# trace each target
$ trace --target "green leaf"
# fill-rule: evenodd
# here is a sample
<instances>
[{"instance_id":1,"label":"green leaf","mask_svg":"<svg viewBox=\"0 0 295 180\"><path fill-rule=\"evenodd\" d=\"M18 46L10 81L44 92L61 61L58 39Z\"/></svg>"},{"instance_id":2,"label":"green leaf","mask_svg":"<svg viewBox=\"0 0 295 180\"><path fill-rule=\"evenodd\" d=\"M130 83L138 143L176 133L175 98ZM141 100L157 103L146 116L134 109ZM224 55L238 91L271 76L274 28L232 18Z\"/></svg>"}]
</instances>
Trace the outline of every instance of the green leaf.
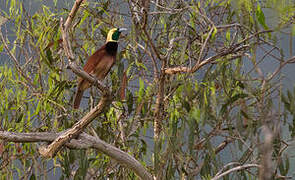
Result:
<instances>
[{"instance_id":1,"label":"green leaf","mask_svg":"<svg viewBox=\"0 0 295 180\"><path fill-rule=\"evenodd\" d=\"M228 102L226 103L231 104L233 103L239 99L244 99L242 98L248 97L248 95L244 93L241 93L237 94L230 98Z\"/></svg>"},{"instance_id":2,"label":"green leaf","mask_svg":"<svg viewBox=\"0 0 295 180\"><path fill-rule=\"evenodd\" d=\"M183 103L182 101L184 107L188 113L191 109L190 104L188 101L184 100L183 99Z\"/></svg>"},{"instance_id":3,"label":"green leaf","mask_svg":"<svg viewBox=\"0 0 295 180\"><path fill-rule=\"evenodd\" d=\"M88 17L90 15L88 11L84 11L84 15L81 19L79 23L79 28L81 26Z\"/></svg>"},{"instance_id":4,"label":"green leaf","mask_svg":"<svg viewBox=\"0 0 295 180\"><path fill-rule=\"evenodd\" d=\"M291 106L289 102L284 94L282 94L281 97L281 99L284 104L286 109L291 112L292 110L291 111Z\"/></svg>"},{"instance_id":5,"label":"green leaf","mask_svg":"<svg viewBox=\"0 0 295 180\"><path fill-rule=\"evenodd\" d=\"M248 97L248 94L242 93L238 93L240 94L237 94L233 96L229 99L228 99L226 103L222 105L222 107L220 111L221 114L224 114L227 108L227 106L228 106L233 103L239 99L244 99L242 98Z\"/></svg>"},{"instance_id":6,"label":"green leaf","mask_svg":"<svg viewBox=\"0 0 295 180\"><path fill-rule=\"evenodd\" d=\"M135 63L137 67L140 67L143 68L146 72L147 70L146 66L142 63L136 60Z\"/></svg>"},{"instance_id":7,"label":"green leaf","mask_svg":"<svg viewBox=\"0 0 295 180\"><path fill-rule=\"evenodd\" d=\"M285 160L286 160L285 163L286 161L285 168L286 174L285 174L286 176L288 172L290 167L289 158L290 157L286 157Z\"/></svg>"},{"instance_id":8,"label":"green leaf","mask_svg":"<svg viewBox=\"0 0 295 180\"><path fill-rule=\"evenodd\" d=\"M75 159L75 151L74 150L70 150L69 155L69 163L72 164L74 163Z\"/></svg>"},{"instance_id":9,"label":"green leaf","mask_svg":"<svg viewBox=\"0 0 295 180\"><path fill-rule=\"evenodd\" d=\"M139 85L138 98L138 102L141 102L143 98L144 92L145 92L144 89L144 82L140 77L139 79L139 83L140 87Z\"/></svg>"},{"instance_id":10,"label":"green leaf","mask_svg":"<svg viewBox=\"0 0 295 180\"><path fill-rule=\"evenodd\" d=\"M132 92L127 89L127 101L128 113L131 113L132 111L134 102L133 101L133 96Z\"/></svg>"},{"instance_id":11,"label":"green leaf","mask_svg":"<svg viewBox=\"0 0 295 180\"><path fill-rule=\"evenodd\" d=\"M22 120L24 115L22 111L21 113L18 114L20 114L16 121L18 123L22 121L20 120Z\"/></svg>"},{"instance_id":12,"label":"green leaf","mask_svg":"<svg viewBox=\"0 0 295 180\"><path fill-rule=\"evenodd\" d=\"M31 176L30 175L30 180L36 180L35 174L33 172Z\"/></svg>"},{"instance_id":13,"label":"green leaf","mask_svg":"<svg viewBox=\"0 0 295 180\"><path fill-rule=\"evenodd\" d=\"M230 41L230 37L231 39L230 34L230 30L227 30L226 35L226 40L229 41Z\"/></svg>"},{"instance_id":14,"label":"green leaf","mask_svg":"<svg viewBox=\"0 0 295 180\"><path fill-rule=\"evenodd\" d=\"M51 50L49 49L46 50L46 55L49 65L51 66L53 63L54 62Z\"/></svg>"},{"instance_id":15,"label":"green leaf","mask_svg":"<svg viewBox=\"0 0 295 180\"><path fill-rule=\"evenodd\" d=\"M217 34L217 29L214 25L213 27L213 31L211 36L213 40L214 39L216 34Z\"/></svg>"},{"instance_id":16,"label":"green leaf","mask_svg":"<svg viewBox=\"0 0 295 180\"><path fill-rule=\"evenodd\" d=\"M196 120L198 122L200 122L201 116L201 112L199 108L193 107L191 110L191 114L190 112L191 118L192 118Z\"/></svg>"},{"instance_id":17,"label":"green leaf","mask_svg":"<svg viewBox=\"0 0 295 180\"><path fill-rule=\"evenodd\" d=\"M292 30L292 36L295 36L295 25L293 25L292 28L291 32Z\"/></svg>"},{"instance_id":18,"label":"green leaf","mask_svg":"<svg viewBox=\"0 0 295 180\"><path fill-rule=\"evenodd\" d=\"M262 25L264 29L268 29L268 26L266 25L265 18L263 11L262 12L260 4L257 4L256 14L258 22Z\"/></svg>"},{"instance_id":19,"label":"green leaf","mask_svg":"<svg viewBox=\"0 0 295 180\"><path fill-rule=\"evenodd\" d=\"M279 170L282 175L285 175L285 171L284 168L285 170L283 162L279 163L278 166Z\"/></svg>"},{"instance_id":20,"label":"green leaf","mask_svg":"<svg viewBox=\"0 0 295 180\"><path fill-rule=\"evenodd\" d=\"M124 71L124 64L125 63L122 62L118 63L118 68L117 75L120 79L121 80L122 80Z\"/></svg>"},{"instance_id":21,"label":"green leaf","mask_svg":"<svg viewBox=\"0 0 295 180\"><path fill-rule=\"evenodd\" d=\"M50 69L54 70L54 66L53 68L51 61L50 63L48 56L50 53L47 54L47 50L45 55L44 52L41 51L40 54L42 62L44 62ZM50 49L49 51L51 52Z\"/></svg>"},{"instance_id":22,"label":"green leaf","mask_svg":"<svg viewBox=\"0 0 295 180\"><path fill-rule=\"evenodd\" d=\"M287 93L288 98L292 103L293 97L292 93L288 90Z\"/></svg>"}]
</instances>

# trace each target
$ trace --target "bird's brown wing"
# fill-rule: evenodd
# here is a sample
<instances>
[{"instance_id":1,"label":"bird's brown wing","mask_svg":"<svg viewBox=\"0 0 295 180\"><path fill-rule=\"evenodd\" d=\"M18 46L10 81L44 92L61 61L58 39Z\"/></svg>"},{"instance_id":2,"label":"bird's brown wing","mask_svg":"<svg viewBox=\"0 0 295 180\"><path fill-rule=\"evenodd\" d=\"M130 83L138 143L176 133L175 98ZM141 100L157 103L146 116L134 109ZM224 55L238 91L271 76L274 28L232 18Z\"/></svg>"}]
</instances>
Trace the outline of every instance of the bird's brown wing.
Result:
<instances>
[{"instance_id":1,"label":"bird's brown wing","mask_svg":"<svg viewBox=\"0 0 295 180\"><path fill-rule=\"evenodd\" d=\"M116 55L112 55L108 54L104 45L99 49L92 55L89 57L83 69L86 72L97 77L99 80L103 80L107 75L110 70L114 64L115 63ZM87 81L79 77L78 81L78 85L75 98L74 101L74 107L75 109L79 108L80 102L82 98L84 90L85 90L91 86L91 84Z\"/></svg>"},{"instance_id":2,"label":"bird's brown wing","mask_svg":"<svg viewBox=\"0 0 295 180\"><path fill-rule=\"evenodd\" d=\"M92 72L100 61L101 61L102 57L106 56L107 55L106 46L107 45L104 45L100 48L93 54L88 58L86 64L84 65L83 70L88 73L91 74Z\"/></svg>"},{"instance_id":3,"label":"bird's brown wing","mask_svg":"<svg viewBox=\"0 0 295 180\"><path fill-rule=\"evenodd\" d=\"M100 80L103 80L110 70L115 62L116 56L117 55L111 55L108 53L107 52L104 45L99 49L92 55L89 57L83 69L84 69L84 71L94 76ZM79 78L79 82L78 85L80 89L84 90L90 87L90 83L89 83L81 78Z\"/></svg>"},{"instance_id":4,"label":"bird's brown wing","mask_svg":"<svg viewBox=\"0 0 295 180\"><path fill-rule=\"evenodd\" d=\"M101 61L102 57L106 55L107 53L105 49L105 45L104 45L100 48L93 54L88 58L86 63L83 68L83 70L89 74L94 75L94 70L97 68L95 68L99 63ZM83 78L79 77L78 80L78 89L83 90L84 90L90 87L90 83L89 83L85 80Z\"/></svg>"},{"instance_id":5,"label":"bird's brown wing","mask_svg":"<svg viewBox=\"0 0 295 180\"><path fill-rule=\"evenodd\" d=\"M93 73L94 73L94 74L99 80L103 80L107 75L111 69L115 62L115 59L116 57L112 55L106 54L108 55L103 56L99 62L96 66L96 67Z\"/></svg>"}]
</instances>

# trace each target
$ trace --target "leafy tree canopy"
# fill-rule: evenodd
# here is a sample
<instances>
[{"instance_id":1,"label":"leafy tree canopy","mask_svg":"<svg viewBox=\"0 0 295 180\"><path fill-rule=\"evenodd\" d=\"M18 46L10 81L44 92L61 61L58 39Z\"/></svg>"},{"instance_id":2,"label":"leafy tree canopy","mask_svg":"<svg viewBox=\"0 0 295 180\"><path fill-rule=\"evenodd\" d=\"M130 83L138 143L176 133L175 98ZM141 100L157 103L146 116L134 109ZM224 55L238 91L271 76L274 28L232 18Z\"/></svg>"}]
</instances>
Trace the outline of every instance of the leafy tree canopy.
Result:
<instances>
[{"instance_id":1,"label":"leafy tree canopy","mask_svg":"<svg viewBox=\"0 0 295 180\"><path fill-rule=\"evenodd\" d=\"M295 90L288 91L284 83L283 67L290 67L295 61L293 42L295 33L295 11L294 0L281 1L277 0L205 0L199 1L159 0L155 1L133 0L112 1L102 0L96 1L84 0L74 18L68 34L76 63L82 67L88 57L104 43L108 30L114 27L125 27L129 30L120 40L117 62L104 83L111 92L112 100L104 110L83 132L100 139L132 156L151 174L158 179L256 179L270 179L291 177L295 166L289 152L295 132L295 104L294 100ZM94 86L85 94L80 110L73 110L72 105L77 76L68 67L69 61L58 41L61 37L60 20L66 20L75 2L54 0L50 5L42 1L29 1L9 0L4 2L0 20L0 49L1 59L0 66L0 171L1 179L23 178L28 179L70 178L89 179L115 178L120 179L135 179L138 175L131 166L126 165L124 161L118 162L104 152L96 150L95 146L87 148L75 147L61 149L53 159L43 159L38 152L39 146L50 140L24 140L24 134L18 134L20 139L9 139L6 135L10 133L50 133L47 137L71 127L88 112L95 107L102 97L100 90ZM54 42L52 48L46 48L50 42ZM30 9L35 3L36 9Z\"/></svg>"}]
</instances>

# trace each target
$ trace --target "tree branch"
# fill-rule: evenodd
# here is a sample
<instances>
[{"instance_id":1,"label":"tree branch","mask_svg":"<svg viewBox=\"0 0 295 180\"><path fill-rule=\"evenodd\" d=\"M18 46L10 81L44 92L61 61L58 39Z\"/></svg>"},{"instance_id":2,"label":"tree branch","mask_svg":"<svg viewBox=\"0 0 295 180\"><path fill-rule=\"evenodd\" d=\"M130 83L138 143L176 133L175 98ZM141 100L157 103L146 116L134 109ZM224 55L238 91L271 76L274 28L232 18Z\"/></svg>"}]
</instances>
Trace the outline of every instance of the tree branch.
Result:
<instances>
[{"instance_id":1,"label":"tree branch","mask_svg":"<svg viewBox=\"0 0 295 180\"><path fill-rule=\"evenodd\" d=\"M267 125L263 125L262 128L263 134L264 132L264 143L262 144L261 151L261 156L259 174L259 179L262 180L269 180L273 179L274 171L272 159L273 157L273 145L274 133Z\"/></svg>"},{"instance_id":2,"label":"tree branch","mask_svg":"<svg viewBox=\"0 0 295 180\"><path fill-rule=\"evenodd\" d=\"M144 180L151 180L152 176L136 159L127 153L107 143L96 137L89 135L85 133L81 133L77 139L73 139L66 143L65 145L70 148L79 149L86 149L93 148L98 150L109 156L115 160L122 165L124 165L133 170L135 174ZM26 133L17 133L4 131L0 131L0 139L11 142L17 142L21 143L32 142L51 142L64 133L50 133L46 132Z\"/></svg>"},{"instance_id":3,"label":"tree branch","mask_svg":"<svg viewBox=\"0 0 295 180\"><path fill-rule=\"evenodd\" d=\"M205 65L213 62L218 59L222 57L224 57L230 54L233 54L250 47L250 43L249 45L242 45L246 42L260 34L273 32L273 30L266 30L264 31L260 31L253 34L237 43L233 45L227 49L219 53L204 60L200 62L199 61L191 68L182 66L167 68L165 68L165 74L169 74L186 73L193 73Z\"/></svg>"},{"instance_id":4,"label":"tree branch","mask_svg":"<svg viewBox=\"0 0 295 180\"><path fill-rule=\"evenodd\" d=\"M108 97L102 97L98 105L88 113L80 120L75 124L74 123L73 127L67 130L54 140L48 147L42 146L39 148L39 152L42 156L47 157L53 157L62 146L63 145L67 142L74 138L76 138L83 130L87 125L101 113L102 113L104 108L108 103L109 105Z\"/></svg>"},{"instance_id":5,"label":"tree branch","mask_svg":"<svg viewBox=\"0 0 295 180\"><path fill-rule=\"evenodd\" d=\"M221 52L220 53L210 57L204 60L199 63L196 63L192 68L180 66L178 67L166 68L165 70L165 74L169 74L184 73L193 73L195 72L205 65L213 62L219 58L226 56L230 54L236 53L239 52L239 51L249 47L248 45L241 45L234 49L230 48L225 51Z\"/></svg>"},{"instance_id":6,"label":"tree branch","mask_svg":"<svg viewBox=\"0 0 295 180\"><path fill-rule=\"evenodd\" d=\"M244 165L235 167L228 170L221 174L215 174L217 175L210 180L217 180L221 178L226 175L235 171L239 171L240 170L249 168L254 167L259 167L259 165L255 164L246 164Z\"/></svg>"},{"instance_id":7,"label":"tree branch","mask_svg":"<svg viewBox=\"0 0 295 180\"><path fill-rule=\"evenodd\" d=\"M74 18L79 8L83 1L84 0L76 0L74 5L65 23L65 29L68 30L71 25Z\"/></svg>"}]
</instances>

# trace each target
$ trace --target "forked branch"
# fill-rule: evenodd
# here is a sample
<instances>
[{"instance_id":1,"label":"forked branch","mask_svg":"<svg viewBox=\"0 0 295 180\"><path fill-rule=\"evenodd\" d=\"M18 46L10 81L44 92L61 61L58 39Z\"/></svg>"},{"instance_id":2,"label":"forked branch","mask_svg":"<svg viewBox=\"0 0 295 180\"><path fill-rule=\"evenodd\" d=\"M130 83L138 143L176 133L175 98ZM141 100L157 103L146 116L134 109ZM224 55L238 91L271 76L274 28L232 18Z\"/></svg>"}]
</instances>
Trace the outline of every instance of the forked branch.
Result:
<instances>
[{"instance_id":1,"label":"forked branch","mask_svg":"<svg viewBox=\"0 0 295 180\"><path fill-rule=\"evenodd\" d=\"M110 94L108 89L103 86L100 82L82 70L78 68L74 61L74 55L73 55L69 39L68 32L72 21L82 2L82 0L76 0L76 1L67 20L65 24L63 24L63 20L61 18L61 29L63 42L63 46L66 56L70 59L69 64L70 68L77 74L92 83L95 83L99 89L104 93L97 106L88 113L71 128L67 130L56 138L48 147L43 146L39 148L39 152L42 156L47 157L53 157L58 152L61 147L72 139L77 137L83 130L90 123L101 113L103 112L104 107L106 107L109 102L110 98Z\"/></svg>"}]
</instances>

